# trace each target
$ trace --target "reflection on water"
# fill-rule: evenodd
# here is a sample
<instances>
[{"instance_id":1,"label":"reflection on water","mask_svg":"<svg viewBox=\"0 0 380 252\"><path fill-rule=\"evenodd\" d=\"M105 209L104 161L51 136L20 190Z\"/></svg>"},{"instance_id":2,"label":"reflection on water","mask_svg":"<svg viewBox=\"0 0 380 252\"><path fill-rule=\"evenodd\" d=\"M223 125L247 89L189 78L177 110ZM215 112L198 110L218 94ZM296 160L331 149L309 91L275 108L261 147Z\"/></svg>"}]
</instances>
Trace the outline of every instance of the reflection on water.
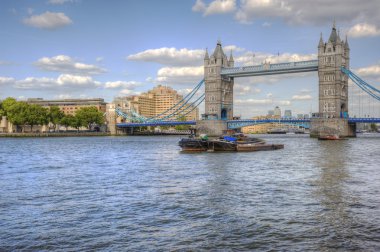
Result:
<instances>
[{"instance_id":1,"label":"reflection on water","mask_svg":"<svg viewBox=\"0 0 380 252\"><path fill-rule=\"evenodd\" d=\"M380 137L360 138L334 142L311 139L307 136L272 136L261 136L269 142L285 144L285 150L245 153L206 153L184 154L179 152L178 137L124 137L41 139L1 139L0 152L0 242L0 251L29 250L122 250L145 251L168 250L224 250L297 251L380 251L380 174L378 168L380 161L379 149Z\"/></svg>"}]
</instances>

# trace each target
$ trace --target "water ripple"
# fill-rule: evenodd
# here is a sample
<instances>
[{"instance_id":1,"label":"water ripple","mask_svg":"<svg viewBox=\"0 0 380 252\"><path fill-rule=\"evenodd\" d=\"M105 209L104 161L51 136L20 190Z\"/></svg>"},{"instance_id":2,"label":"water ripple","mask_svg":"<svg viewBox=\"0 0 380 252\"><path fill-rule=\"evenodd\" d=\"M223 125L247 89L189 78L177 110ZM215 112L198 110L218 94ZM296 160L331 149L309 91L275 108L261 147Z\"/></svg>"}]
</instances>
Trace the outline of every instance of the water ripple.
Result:
<instances>
[{"instance_id":1,"label":"water ripple","mask_svg":"<svg viewBox=\"0 0 380 252\"><path fill-rule=\"evenodd\" d=\"M220 251L376 251L380 250L380 175L378 171L380 137L351 139L347 141L331 142L322 142L303 136L272 136L263 136L268 142L285 144L285 149L271 152L236 153L206 153L184 154L179 152L178 137L116 137L44 139L1 139L0 160L0 251L76 251L80 250L131 251L203 250Z\"/></svg>"}]
</instances>

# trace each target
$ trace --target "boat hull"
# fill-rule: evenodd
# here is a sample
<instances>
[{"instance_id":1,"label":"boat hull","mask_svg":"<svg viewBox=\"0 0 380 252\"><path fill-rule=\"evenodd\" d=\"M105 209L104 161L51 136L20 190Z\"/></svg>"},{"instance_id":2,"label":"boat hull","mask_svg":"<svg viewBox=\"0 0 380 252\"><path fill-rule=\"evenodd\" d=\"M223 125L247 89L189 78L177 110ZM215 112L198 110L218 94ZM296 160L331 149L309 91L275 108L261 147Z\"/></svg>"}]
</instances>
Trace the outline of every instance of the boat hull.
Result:
<instances>
[{"instance_id":1,"label":"boat hull","mask_svg":"<svg viewBox=\"0 0 380 252\"><path fill-rule=\"evenodd\" d=\"M240 152L244 152L261 151L265 151L272 150L283 149L285 145L281 144L238 144L237 147L237 151Z\"/></svg>"},{"instance_id":2,"label":"boat hull","mask_svg":"<svg viewBox=\"0 0 380 252\"><path fill-rule=\"evenodd\" d=\"M179 145L182 149L182 151L207 151L209 146L209 145L208 141L199 139L189 138L183 138L179 141Z\"/></svg>"}]
</instances>

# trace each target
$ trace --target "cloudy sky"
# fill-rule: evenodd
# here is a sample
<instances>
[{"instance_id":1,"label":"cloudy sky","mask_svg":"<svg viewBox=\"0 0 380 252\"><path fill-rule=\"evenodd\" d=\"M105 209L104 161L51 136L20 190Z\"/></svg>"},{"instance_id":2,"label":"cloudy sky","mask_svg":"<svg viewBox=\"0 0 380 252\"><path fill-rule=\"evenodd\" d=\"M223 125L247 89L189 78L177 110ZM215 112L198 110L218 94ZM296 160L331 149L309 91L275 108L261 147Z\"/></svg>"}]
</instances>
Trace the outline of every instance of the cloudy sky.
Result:
<instances>
[{"instance_id":1,"label":"cloudy sky","mask_svg":"<svg viewBox=\"0 0 380 252\"><path fill-rule=\"evenodd\" d=\"M304 1L300 0L166 0L159 1L149 0L34 0L1 0L0 5L0 99L11 96L20 99L35 97L47 99L72 98L103 98L109 102L115 97L144 92L159 84L171 86L184 94L193 88L203 77L203 58L206 47L211 54L219 38L227 55L232 51L237 66L260 64L266 60L272 63L316 59L317 47L321 32L325 41L329 37L334 18L341 37L348 36L351 52L351 68L369 83L378 87L380 82L380 1L374 0L346 0L333 1L327 0ZM317 73L301 74L235 79L235 114L246 118L266 113L275 106L280 106L282 110L291 109L293 114L317 111L318 89ZM352 104L358 101L361 92L356 92L357 97L352 97ZM360 102L365 101L370 104L376 104L363 96Z\"/></svg>"}]
</instances>

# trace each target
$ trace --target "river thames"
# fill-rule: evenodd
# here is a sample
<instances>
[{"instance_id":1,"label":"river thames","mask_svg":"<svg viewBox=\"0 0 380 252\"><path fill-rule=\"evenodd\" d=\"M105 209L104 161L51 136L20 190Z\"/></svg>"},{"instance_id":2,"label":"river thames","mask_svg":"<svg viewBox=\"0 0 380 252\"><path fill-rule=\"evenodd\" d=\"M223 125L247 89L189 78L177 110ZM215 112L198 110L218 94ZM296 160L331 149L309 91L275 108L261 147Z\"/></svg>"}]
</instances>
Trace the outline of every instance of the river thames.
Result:
<instances>
[{"instance_id":1,"label":"river thames","mask_svg":"<svg viewBox=\"0 0 380 252\"><path fill-rule=\"evenodd\" d=\"M183 154L178 146L179 136L131 137L45 138L0 139L0 251L39 251L44 250L67 251L89 251L94 250L117 251L219 250L226 251L380 251L380 134L341 141L319 141L304 135L261 135L269 143L285 143L284 150L244 153L205 153Z\"/></svg>"}]
</instances>

